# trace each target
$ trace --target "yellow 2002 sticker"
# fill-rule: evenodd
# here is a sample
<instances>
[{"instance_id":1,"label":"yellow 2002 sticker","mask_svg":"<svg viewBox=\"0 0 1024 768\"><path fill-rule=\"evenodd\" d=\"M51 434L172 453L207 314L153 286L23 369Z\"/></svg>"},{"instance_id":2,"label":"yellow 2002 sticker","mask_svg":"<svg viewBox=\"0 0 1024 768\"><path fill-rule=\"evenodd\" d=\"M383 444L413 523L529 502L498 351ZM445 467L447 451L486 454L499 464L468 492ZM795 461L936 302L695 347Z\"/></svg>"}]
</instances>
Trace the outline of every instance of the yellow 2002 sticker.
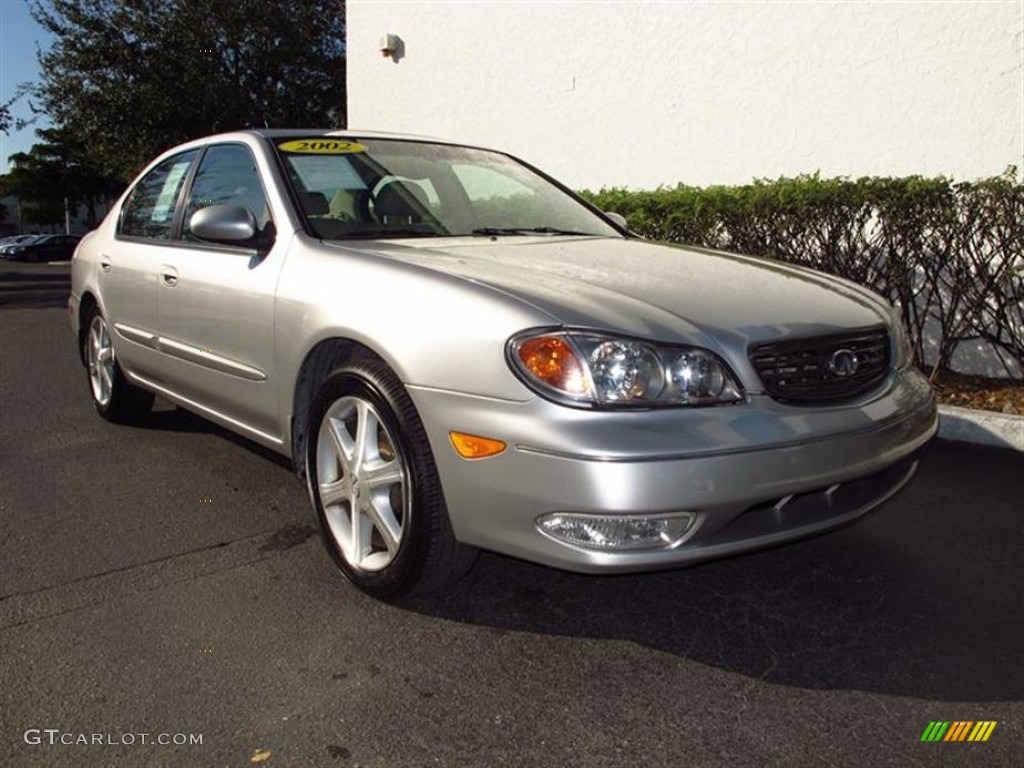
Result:
<instances>
[{"instance_id":1,"label":"yellow 2002 sticker","mask_svg":"<svg viewBox=\"0 0 1024 768\"><path fill-rule=\"evenodd\" d=\"M278 145L279 149L284 152L299 153L343 154L364 152L368 149L363 145L355 142L333 139L304 139L285 142Z\"/></svg>"}]
</instances>

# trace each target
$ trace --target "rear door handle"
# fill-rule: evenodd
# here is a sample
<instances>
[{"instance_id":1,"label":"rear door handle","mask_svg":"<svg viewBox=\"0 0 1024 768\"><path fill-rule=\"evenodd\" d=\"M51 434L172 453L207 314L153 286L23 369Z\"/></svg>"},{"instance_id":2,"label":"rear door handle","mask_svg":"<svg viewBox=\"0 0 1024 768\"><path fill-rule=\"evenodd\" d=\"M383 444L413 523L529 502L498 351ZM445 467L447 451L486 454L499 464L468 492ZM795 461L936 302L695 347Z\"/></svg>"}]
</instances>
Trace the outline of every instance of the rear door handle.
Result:
<instances>
[{"instance_id":1,"label":"rear door handle","mask_svg":"<svg viewBox=\"0 0 1024 768\"><path fill-rule=\"evenodd\" d=\"M100 267L103 272L109 272L112 267L112 262L109 257L101 256L99 263Z\"/></svg>"},{"instance_id":2,"label":"rear door handle","mask_svg":"<svg viewBox=\"0 0 1024 768\"><path fill-rule=\"evenodd\" d=\"M173 287L177 285L178 281L178 273L176 269L168 265L163 265L161 268L161 282L168 287Z\"/></svg>"}]
</instances>

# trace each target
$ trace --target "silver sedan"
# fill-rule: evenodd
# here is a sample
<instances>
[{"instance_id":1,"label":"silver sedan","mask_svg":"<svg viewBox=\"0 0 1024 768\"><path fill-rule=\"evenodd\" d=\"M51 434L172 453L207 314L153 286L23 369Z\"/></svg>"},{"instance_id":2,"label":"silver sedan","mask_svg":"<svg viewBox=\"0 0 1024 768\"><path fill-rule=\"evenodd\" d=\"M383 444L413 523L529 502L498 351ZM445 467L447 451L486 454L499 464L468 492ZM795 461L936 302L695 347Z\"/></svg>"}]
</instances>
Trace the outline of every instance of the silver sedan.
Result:
<instances>
[{"instance_id":1,"label":"silver sedan","mask_svg":"<svg viewBox=\"0 0 1024 768\"><path fill-rule=\"evenodd\" d=\"M541 172L502 152L389 134L266 130L217 135L169 150L146 169L74 255L69 310L94 405L100 416L118 423L144 419L156 394L291 458L305 483L328 550L344 576L382 600L450 584L467 572L480 548L590 574L678 567L806 536L852 521L896 494L915 473L917 452L936 432L936 411L929 385L912 367L904 332L891 307L878 296L849 282L765 259L645 242Z\"/></svg>"}]
</instances>

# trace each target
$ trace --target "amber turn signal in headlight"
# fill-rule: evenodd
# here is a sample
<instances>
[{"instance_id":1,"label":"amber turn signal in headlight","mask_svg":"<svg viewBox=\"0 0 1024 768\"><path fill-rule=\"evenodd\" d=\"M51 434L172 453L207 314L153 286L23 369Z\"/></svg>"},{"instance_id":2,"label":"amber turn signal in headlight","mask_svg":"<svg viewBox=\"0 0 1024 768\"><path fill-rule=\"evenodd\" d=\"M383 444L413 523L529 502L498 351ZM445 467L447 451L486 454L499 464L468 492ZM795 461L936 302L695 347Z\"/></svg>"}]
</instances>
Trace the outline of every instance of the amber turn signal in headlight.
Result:
<instances>
[{"instance_id":1,"label":"amber turn signal in headlight","mask_svg":"<svg viewBox=\"0 0 1024 768\"><path fill-rule=\"evenodd\" d=\"M583 366L572 346L560 336L546 335L523 340L516 350L520 364L537 380L558 391L573 394L582 394L587 391L588 386L585 378Z\"/></svg>"},{"instance_id":2,"label":"amber turn signal in headlight","mask_svg":"<svg viewBox=\"0 0 1024 768\"><path fill-rule=\"evenodd\" d=\"M450 439L455 450L464 459L478 459L496 455L504 451L507 444L500 440L453 431L450 431Z\"/></svg>"}]
</instances>

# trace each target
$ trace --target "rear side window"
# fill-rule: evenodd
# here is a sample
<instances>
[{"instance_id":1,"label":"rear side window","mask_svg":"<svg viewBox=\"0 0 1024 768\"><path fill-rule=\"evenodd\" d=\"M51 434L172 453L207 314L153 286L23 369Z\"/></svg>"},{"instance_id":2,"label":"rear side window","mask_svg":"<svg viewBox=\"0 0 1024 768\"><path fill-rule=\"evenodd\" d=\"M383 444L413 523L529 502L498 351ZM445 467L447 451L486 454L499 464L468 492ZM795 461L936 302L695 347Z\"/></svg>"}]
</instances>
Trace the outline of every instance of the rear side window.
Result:
<instances>
[{"instance_id":1,"label":"rear side window","mask_svg":"<svg viewBox=\"0 0 1024 768\"><path fill-rule=\"evenodd\" d=\"M175 156L162 162L141 179L132 192L126 205L121 224L120 235L160 240L170 240L178 194L197 151L193 150Z\"/></svg>"}]
</instances>

